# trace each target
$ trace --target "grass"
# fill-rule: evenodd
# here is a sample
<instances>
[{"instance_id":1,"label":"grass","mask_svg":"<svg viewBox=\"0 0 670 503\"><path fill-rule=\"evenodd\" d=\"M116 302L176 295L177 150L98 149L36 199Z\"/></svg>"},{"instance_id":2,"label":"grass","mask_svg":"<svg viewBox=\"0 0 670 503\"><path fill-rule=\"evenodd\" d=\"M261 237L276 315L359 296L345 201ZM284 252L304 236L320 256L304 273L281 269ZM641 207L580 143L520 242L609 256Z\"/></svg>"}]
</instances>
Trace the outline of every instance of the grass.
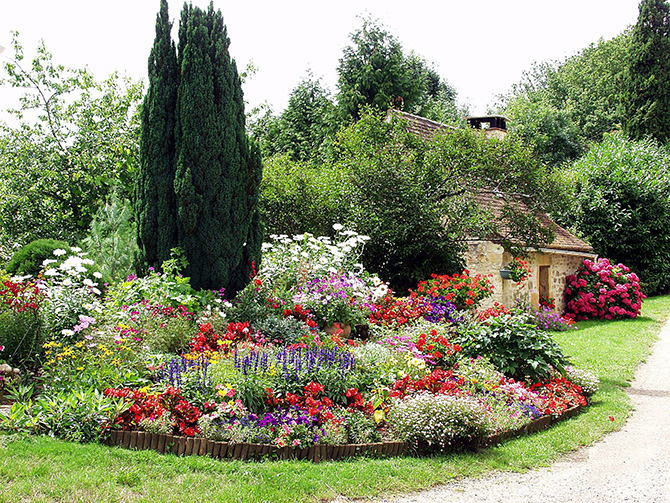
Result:
<instances>
[{"instance_id":1,"label":"grass","mask_svg":"<svg viewBox=\"0 0 670 503\"><path fill-rule=\"evenodd\" d=\"M370 497L383 493L406 492L424 489L456 478L481 476L495 470L523 470L549 464L566 452L591 444L622 425L631 411L631 405L625 391L638 365L647 355L670 311L670 296L649 299L645 302L642 316L634 320L607 322L581 322L578 330L557 334L556 338L576 365L590 367L601 376L602 386L591 407L584 413L538 434L514 439L477 453L461 453L425 458L362 459L318 464L294 461L253 462L217 461L202 457L178 457L145 451L137 452L97 445L81 445L48 438L0 436L0 502L170 502L174 501L271 502L328 501L339 494L351 497Z\"/></svg>"}]
</instances>

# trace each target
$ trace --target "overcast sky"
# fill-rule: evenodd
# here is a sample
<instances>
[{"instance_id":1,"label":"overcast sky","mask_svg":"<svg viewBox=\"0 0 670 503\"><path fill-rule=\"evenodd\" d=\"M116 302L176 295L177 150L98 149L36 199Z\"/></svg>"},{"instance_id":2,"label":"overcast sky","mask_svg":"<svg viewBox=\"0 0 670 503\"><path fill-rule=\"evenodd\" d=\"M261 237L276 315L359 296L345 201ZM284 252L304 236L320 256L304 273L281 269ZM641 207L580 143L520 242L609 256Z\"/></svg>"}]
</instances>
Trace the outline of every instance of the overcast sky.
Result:
<instances>
[{"instance_id":1,"label":"overcast sky","mask_svg":"<svg viewBox=\"0 0 670 503\"><path fill-rule=\"evenodd\" d=\"M252 59L259 72L244 85L245 97L252 106L267 101L277 113L286 106L289 94L309 69L334 93L336 89L338 61L352 31L361 26L363 17L369 15L380 20L400 41L406 53L413 51L432 63L443 77L456 88L460 102L469 104L471 113L480 114L514 83L533 61L562 60L601 38L610 39L637 21L638 0L476 0L415 0L402 2L394 0L338 0L327 2L294 0L246 1L214 0L214 6L222 11L231 41L231 52L241 72ZM73 68L88 66L99 80L116 70L138 79L146 79L147 60L154 36L155 19L160 0L0 0L0 45L7 48L0 58L12 56L10 30L18 31L29 59L39 39L43 39L57 62ZM183 1L170 0L170 16L177 26ZM0 110L8 107L7 99L0 92ZM206 8L210 0L194 0L193 4Z\"/></svg>"}]
</instances>

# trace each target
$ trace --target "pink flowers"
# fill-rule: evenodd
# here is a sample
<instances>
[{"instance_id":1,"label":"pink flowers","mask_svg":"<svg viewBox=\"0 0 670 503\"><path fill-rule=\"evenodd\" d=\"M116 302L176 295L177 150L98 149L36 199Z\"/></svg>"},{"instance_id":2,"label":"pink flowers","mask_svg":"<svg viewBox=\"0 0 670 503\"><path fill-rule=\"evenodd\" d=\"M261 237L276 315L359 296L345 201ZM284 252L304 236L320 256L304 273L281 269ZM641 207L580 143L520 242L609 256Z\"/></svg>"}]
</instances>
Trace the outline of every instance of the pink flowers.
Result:
<instances>
[{"instance_id":1,"label":"pink flowers","mask_svg":"<svg viewBox=\"0 0 670 503\"><path fill-rule=\"evenodd\" d=\"M576 274L567 277L567 286L565 291L567 299L566 316L578 320L597 318L601 319L634 318L639 315L642 302L646 297L641 291L638 276L627 267L621 264L614 266L606 259L600 259L596 262L586 259Z\"/></svg>"}]
</instances>

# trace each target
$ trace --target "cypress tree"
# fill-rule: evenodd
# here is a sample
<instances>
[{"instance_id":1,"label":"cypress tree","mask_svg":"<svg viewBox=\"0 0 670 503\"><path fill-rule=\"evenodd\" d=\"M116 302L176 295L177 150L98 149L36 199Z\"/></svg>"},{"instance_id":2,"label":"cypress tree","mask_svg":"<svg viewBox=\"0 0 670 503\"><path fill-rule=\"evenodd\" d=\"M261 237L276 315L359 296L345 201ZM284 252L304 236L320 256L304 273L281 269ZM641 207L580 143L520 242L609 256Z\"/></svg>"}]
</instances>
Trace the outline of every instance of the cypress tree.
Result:
<instances>
[{"instance_id":1,"label":"cypress tree","mask_svg":"<svg viewBox=\"0 0 670 503\"><path fill-rule=\"evenodd\" d=\"M139 171L135 187L135 212L137 224L137 236L140 254L140 263L155 267L170 258L170 250L177 245L176 214L176 206L174 190L175 124L175 111L177 95L178 71L176 50L171 38L172 23L169 21L167 0L161 0L160 10L156 20L156 34L154 44L150 54L148 66L149 87L143 103L141 116L140 161Z\"/></svg>"},{"instance_id":2,"label":"cypress tree","mask_svg":"<svg viewBox=\"0 0 670 503\"><path fill-rule=\"evenodd\" d=\"M622 99L625 111L625 130L629 136L636 140L649 135L664 143L670 139L670 74L670 7L665 0L641 0L638 20L633 30L625 90Z\"/></svg>"},{"instance_id":3,"label":"cypress tree","mask_svg":"<svg viewBox=\"0 0 670 503\"><path fill-rule=\"evenodd\" d=\"M225 287L229 298L248 282L252 261L259 261L262 231L257 209L258 193L262 170L259 149L250 144L246 134L243 96L237 68L229 53L230 43L221 13L210 6L206 12L196 7L185 5L180 23L178 63L180 74L177 96L175 131L176 163L174 186L176 199L178 243L185 250L189 265L186 271L194 288L215 289Z\"/></svg>"}]
</instances>

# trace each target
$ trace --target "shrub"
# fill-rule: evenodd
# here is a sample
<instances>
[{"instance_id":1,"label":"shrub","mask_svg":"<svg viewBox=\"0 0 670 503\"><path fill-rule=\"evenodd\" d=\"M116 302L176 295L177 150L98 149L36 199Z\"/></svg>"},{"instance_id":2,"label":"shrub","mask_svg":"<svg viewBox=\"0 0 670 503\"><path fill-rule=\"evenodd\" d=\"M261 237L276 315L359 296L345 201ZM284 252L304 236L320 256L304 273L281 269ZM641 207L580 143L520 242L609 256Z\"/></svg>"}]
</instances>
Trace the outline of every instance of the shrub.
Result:
<instances>
[{"instance_id":1,"label":"shrub","mask_svg":"<svg viewBox=\"0 0 670 503\"><path fill-rule=\"evenodd\" d=\"M40 239L29 243L16 252L6 267L7 272L13 275L26 275L37 276L39 272L43 269L43 262L48 259L53 259L55 250L61 249L69 253L70 248L67 242L50 239Z\"/></svg>"},{"instance_id":2,"label":"shrub","mask_svg":"<svg viewBox=\"0 0 670 503\"><path fill-rule=\"evenodd\" d=\"M259 321L252 325L253 330L258 331L266 341L276 344L296 344L301 338L310 334L310 328L304 323L292 317L284 317L269 316L265 320Z\"/></svg>"},{"instance_id":3,"label":"shrub","mask_svg":"<svg viewBox=\"0 0 670 503\"><path fill-rule=\"evenodd\" d=\"M44 302L44 295L35 283L25 281L21 282L6 280L0 287L0 345L3 349L0 356L12 365L26 367L37 363L42 353L43 334L42 329L42 323L39 312Z\"/></svg>"},{"instance_id":4,"label":"shrub","mask_svg":"<svg viewBox=\"0 0 670 503\"><path fill-rule=\"evenodd\" d=\"M624 262L639 275L646 293L651 295L670 291L670 206L667 201L670 196L670 155L667 149L649 140L631 141L621 134L606 134L602 143L591 148L587 155L578 160L571 171L565 174L571 178L565 185L574 189L571 198L574 202L566 223L574 226L590 243L599 256L610 258L614 263Z\"/></svg>"},{"instance_id":5,"label":"shrub","mask_svg":"<svg viewBox=\"0 0 670 503\"><path fill-rule=\"evenodd\" d=\"M489 317L485 323L476 323L460 326L458 338L464 355L473 357L482 356L488 357L498 370L508 376L522 381L528 379L532 382L538 382L551 376L553 369L561 370L568 362L560 347L551 337L548 333L539 329L533 324L528 323L525 316L511 315L504 315L496 317Z\"/></svg>"},{"instance_id":6,"label":"shrub","mask_svg":"<svg viewBox=\"0 0 670 503\"><path fill-rule=\"evenodd\" d=\"M475 399L470 397L456 397L448 395L427 393L417 393L395 402L388 419L391 429L401 438L409 442L418 448L433 447L445 449L454 444L456 440L476 438L487 434L490 430L488 414L484 406Z\"/></svg>"},{"instance_id":7,"label":"shrub","mask_svg":"<svg viewBox=\"0 0 670 503\"><path fill-rule=\"evenodd\" d=\"M575 274L567 277L566 296L566 316L579 320L584 320L593 318L610 320L621 318L634 318L639 315L642 302L646 297L641 291L639 277L623 264L612 265L608 259L599 259L595 262L586 259Z\"/></svg>"},{"instance_id":8,"label":"shrub","mask_svg":"<svg viewBox=\"0 0 670 503\"><path fill-rule=\"evenodd\" d=\"M308 232L318 235L330 234L332 225L346 217L346 208L343 204L348 190L344 177L344 172L326 166L322 167L291 161L287 155L273 156L264 163L263 176L260 188L259 209L268 234L294 235Z\"/></svg>"}]
</instances>

